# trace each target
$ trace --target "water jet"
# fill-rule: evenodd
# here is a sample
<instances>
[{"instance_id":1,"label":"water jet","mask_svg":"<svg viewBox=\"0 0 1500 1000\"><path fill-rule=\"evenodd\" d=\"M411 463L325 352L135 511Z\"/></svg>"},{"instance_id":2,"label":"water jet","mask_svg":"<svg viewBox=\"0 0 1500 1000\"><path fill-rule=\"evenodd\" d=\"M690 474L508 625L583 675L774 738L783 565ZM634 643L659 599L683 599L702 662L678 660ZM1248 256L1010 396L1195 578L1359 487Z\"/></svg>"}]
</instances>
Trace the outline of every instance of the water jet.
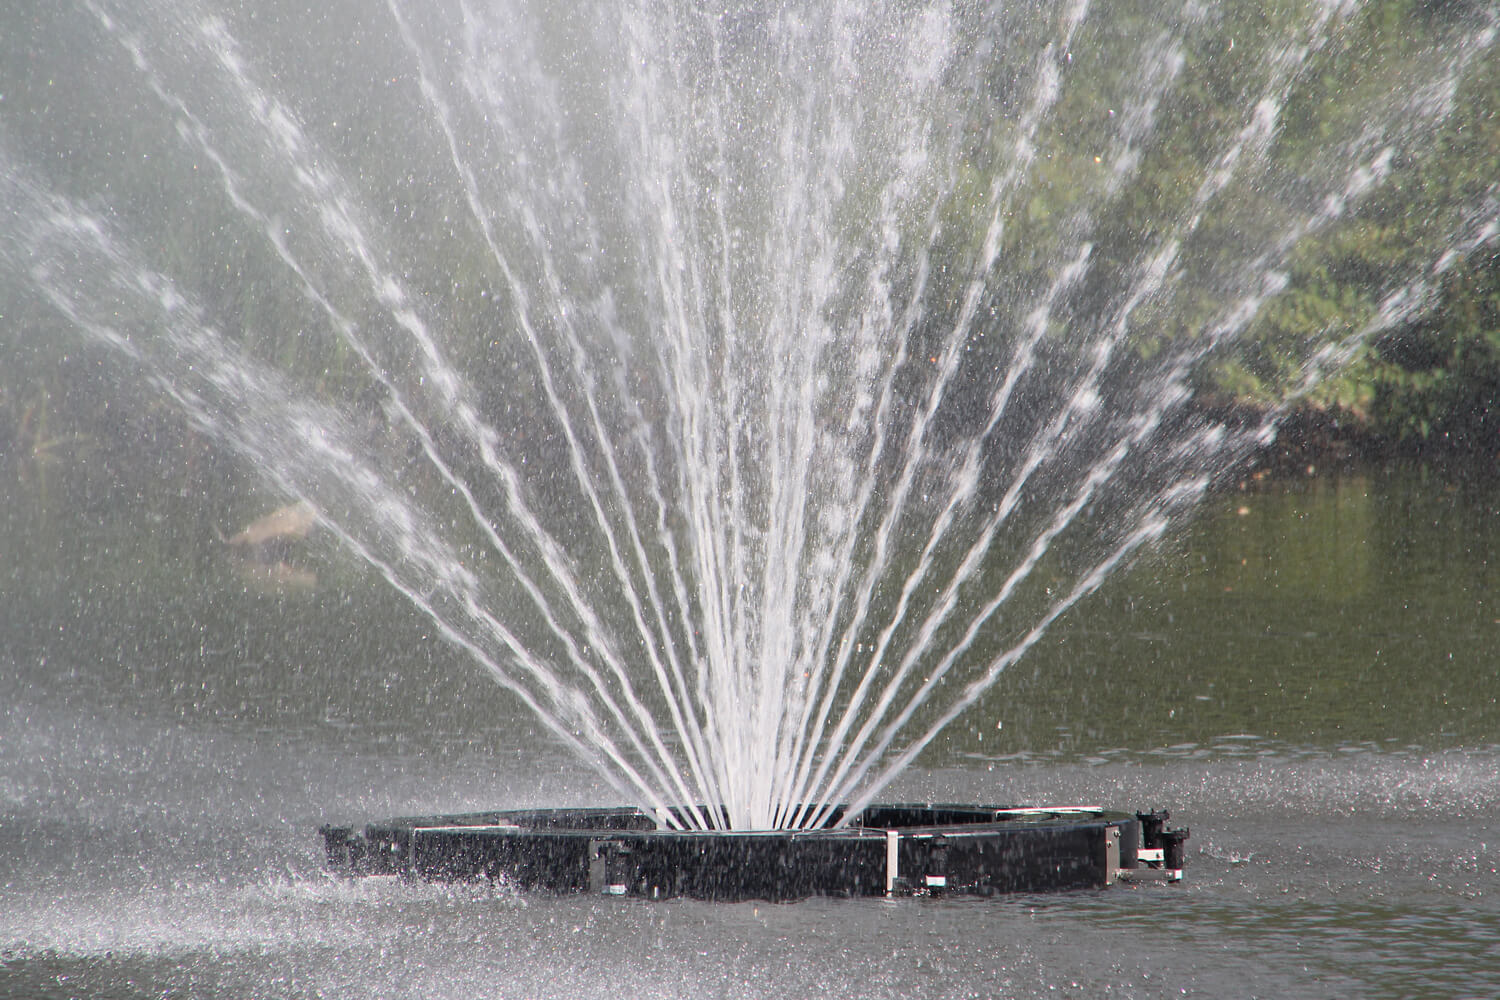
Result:
<instances>
[{"instance_id":1,"label":"water jet","mask_svg":"<svg viewBox=\"0 0 1500 1000\"><path fill-rule=\"evenodd\" d=\"M404 4L307 27L295 5L79 0L35 15L60 20L57 66L75 40L101 54L95 76L8 82L0 146L6 289L54 320L35 341L76 343L139 394L160 400L284 499L308 498L338 549L401 596L632 807L607 822L659 824L595 841L820 843L840 818L869 840L877 796L1066 616L1185 518L1233 465L1273 437L1286 405L1380 334L1419 316L1456 263L1494 245L1500 212L1491 178L1437 204L1386 210L1381 191L1418 191L1429 138L1477 100L1462 88L1487 73L1496 35L1494 12L1451 5L1416 44L1385 45L1380 87L1343 86L1352 37L1383 44L1381 19L1358 3L1308 4L1271 27L1231 5L1185 3L1174 19L1068 5L775 4L719 13L697 4L585 4L581 13L521 2ZM1194 407L1194 387L1290 289L1305 250L1365 213L1426 219L1401 256L1289 357L1283 396L1240 422ZM324 834L328 848L370 858L377 843L517 845L503 813ZM1188 112L1223 81L1214 56L1223 37L1239 40L1231 88L1204 131ZM513 825L557 838L561 813ZM582 858L607 884L613 846ZM97 132L115 144L87 163Z\"/></svg>"}]
</instances>

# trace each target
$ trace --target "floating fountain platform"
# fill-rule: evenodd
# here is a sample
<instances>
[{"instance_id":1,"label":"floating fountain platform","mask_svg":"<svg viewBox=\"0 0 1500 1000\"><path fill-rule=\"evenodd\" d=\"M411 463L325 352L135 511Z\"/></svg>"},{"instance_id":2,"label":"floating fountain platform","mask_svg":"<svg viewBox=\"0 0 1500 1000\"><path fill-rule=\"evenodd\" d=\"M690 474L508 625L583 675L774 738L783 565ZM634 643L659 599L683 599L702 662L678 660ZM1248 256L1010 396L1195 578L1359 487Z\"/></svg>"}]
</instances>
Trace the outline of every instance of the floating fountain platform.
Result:
<instances>
[{"instance_id":1,"label":"floating fountain platform","mask_svg":"<svg viewBox=\"0 0 1500 1000\"><path fill-rule=\"evenodd\" d=\"M687 897L714 901L790 900L814 896L986 895L1104 887L1122 880L1181 880L1186 830L1165 830L1167 811L1134 814L1087 807L1022 807L894 804L869 806L846 819L842 808L831 813L828 828L803 831L705 831L662 828L654 816L633 808L520 810L402 818L369 824L362 833L341 825L321 827L329 867L347 876L388 875L428 881L505 880L518 888L652 898Z\"/></svg>"}]
</instances>

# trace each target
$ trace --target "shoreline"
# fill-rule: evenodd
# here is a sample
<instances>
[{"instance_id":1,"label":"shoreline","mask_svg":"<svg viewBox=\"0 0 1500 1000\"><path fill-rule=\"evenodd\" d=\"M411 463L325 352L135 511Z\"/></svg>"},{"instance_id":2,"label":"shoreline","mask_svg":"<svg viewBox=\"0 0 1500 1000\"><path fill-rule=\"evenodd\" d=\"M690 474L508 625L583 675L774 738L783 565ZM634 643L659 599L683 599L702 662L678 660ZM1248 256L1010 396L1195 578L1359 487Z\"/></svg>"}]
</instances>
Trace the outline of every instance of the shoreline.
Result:
<instances>
[{"instance_id":1,"label":"shoreline","mask_svg":"<svg viewBox=\"0 0 1500 1000\"><path fill-rule=\"evenodd\" d=\"M1423 440L1402 440L1380 433L1358 414L1335 408L1307 406L1295 408L1278 425L1274 442L1252 454L1246 468L1266 471L1275 476L1314 475L1347 467L1397 462L1426 464L1448 479L1500 478L1500 441L1483 442L1467 437L1456 437L1444 432ZM1252 403L1236 402L1201 405L1199 415L1235 428L1262 421L1266 408Z\"/></svg>"}]
</instances>

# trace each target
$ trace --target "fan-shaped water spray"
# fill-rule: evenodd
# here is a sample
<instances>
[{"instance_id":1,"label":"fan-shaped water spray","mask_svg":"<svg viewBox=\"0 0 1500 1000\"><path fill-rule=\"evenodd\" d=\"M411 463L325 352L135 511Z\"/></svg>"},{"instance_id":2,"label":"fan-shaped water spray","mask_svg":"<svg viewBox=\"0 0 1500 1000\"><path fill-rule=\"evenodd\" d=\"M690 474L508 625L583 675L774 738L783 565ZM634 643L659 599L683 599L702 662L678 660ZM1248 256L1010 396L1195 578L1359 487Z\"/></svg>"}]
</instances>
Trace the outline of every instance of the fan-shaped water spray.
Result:
<instances>
[{"instance_id":1,"label":"fan-shaped water spray","mask_svg":"<svg viewBox=\"0 0 1500 1000\"><path fill-rule=\"evenodd\" d=\"M1232 423L1193 405L1195 378L1234 346L1283 287L1298 247L1364 211L1421 153L1496 40L1494 10L1463 12L1431 48L1390 54L1379 90L1351 94L1320 123L1321 149L1286 137L1288 108L1309 116L1373 16L1361 3L1317 4L1246 26L1245 12L1186 4L1164 17L1122 8L899 3L535 5L504 0L336 8L315 24L273 4L254 14L195 0L80 0L57 13L129 109L110 123L154 161L55 168L58 137L26 119L0 130L7 276L62 315L85 342L138 371L202 430L250 460L287 495L309 499L342 545L377 570L629 799L676 824L744 828L820 826L836 802L858 811L1063 616L1181 517L1223 471L1273 434L1286 402ZM1479 187L1431 204L1430 236L1298 356L1284 400L1294 399L1375 334L1425 309L1441 273L1497 236L1497 192ZM1198 126L1184 111L1220 76L1239 116ZM364 62L310 63L320 38L353 31ZM119 188L155 190L141 210Z\"/></svg>"}]
</instances>

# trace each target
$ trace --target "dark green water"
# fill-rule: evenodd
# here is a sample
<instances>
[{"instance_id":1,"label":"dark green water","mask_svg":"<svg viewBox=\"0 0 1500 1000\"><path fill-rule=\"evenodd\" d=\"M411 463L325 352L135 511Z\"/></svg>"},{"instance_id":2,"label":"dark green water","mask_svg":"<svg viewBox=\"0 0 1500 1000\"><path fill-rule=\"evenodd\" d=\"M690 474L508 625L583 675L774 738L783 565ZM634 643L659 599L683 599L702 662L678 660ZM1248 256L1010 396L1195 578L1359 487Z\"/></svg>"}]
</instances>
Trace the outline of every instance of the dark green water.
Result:
<instances>
[{"instance_id":1,"label":"dark green water","mask_svg":"<svg viewBox=\"0 0 1500 1000\"><path fill-rule=\"evenodd\" d=\"M1165 805L1193 831L1186 884L1040 898L719 906L515 896L503 890L336 882L322 876L315 825L410 812L601 802L609 793L533 729L521 711L356 565L316 544L301 556L317 587L265 592L238 574L218 536L276 501L247 493L239 510L160 496L62 503L68 492L10 480L0 547L0 997L605 996L1491 997L1500 994L1500 670L1493 553L1500 538L1500 483L1399 465L1253 482L1215 497L1171 545L1119 577L1065 621L890 791L893 799L1096 802L1129 809Z\"/></svg>"},{"instance_id":2,"label":"dark green water","mask_svg":"<svg viewBox=\"0 0 1500 1000\"><path fill-rule=\"evenodd\" d=\"M1213 743L1228 734L1307 749L1389 744L1438 748L1493 743L1500 739L1500 602L1494 598L1500 530L1500 482L1488 477L1460 479L1407 463L1249 481L1210 500L1196 522L1058 624L926 758L933 767L979 757L1082 755ZM528 727L520 710L462 654L431 638L424 621L376 577L328 549L310 546L299 558L319 578L316 587L267 585L244 575L218 536L233 531L237 511L207 510L185 499L157 497L107 508L53 503L32 487L13 483L1 553L0 595L14 612L6 626L6 647L26 685L55 696L124 699L145 709L222 723L314 730L337 718L355 732L412 740L507 745ZM277 502L253 494L239 503L249 513Z\"/></svg>"},{"instance_id":3,"label":"dark green water","mask_svg":"<svg viewBox=\"0 0 1500 1000\"><path fill-rule=\"evenodd\" d=\"M1051 645L1020 665L985 708L1016 735L982 734L1002 754L1055 749L1088 754L1111 748L1209 744L1225 734L1245 734L1291 746L1328 748L1358 744L1445 747L1495 742L1500 735L1500 601L1494 599L1500 538L1500 484L1491 478L1455 480L1411 464L1258 481L1211 500L1201 518L1172 547L1122 578L1057 632Z\"/></svg>"}]
</instances>

